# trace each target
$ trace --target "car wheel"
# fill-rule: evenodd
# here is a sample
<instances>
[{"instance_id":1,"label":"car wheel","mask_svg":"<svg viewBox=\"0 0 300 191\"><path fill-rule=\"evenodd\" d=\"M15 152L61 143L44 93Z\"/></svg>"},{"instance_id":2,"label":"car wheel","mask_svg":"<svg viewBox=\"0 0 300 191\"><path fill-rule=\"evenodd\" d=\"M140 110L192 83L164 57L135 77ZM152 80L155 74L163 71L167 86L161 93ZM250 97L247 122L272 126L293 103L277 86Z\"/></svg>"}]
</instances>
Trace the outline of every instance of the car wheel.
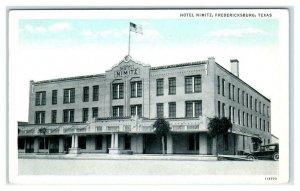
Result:
<instances>
[{"instance_id":1,"label":"car wheel","mask_svg":"<svg viewBox=\"0 0 300 191\"><path fill-rule=\"evenodd\" d=\"M248 154L247 159L252 160L256 159L255 158L253 155L249 155Z\"/></svg>"},{"instance_id":2,"label":"car wheel","mask_svg":"<svg viewBox=\"0 0 300 191\"><path fill-rule=\"evenodd\" d=\"M274 153L273 156L273 160L278 161L279 159L279 154L278 153Z\"/></svg>"}]
</instances>

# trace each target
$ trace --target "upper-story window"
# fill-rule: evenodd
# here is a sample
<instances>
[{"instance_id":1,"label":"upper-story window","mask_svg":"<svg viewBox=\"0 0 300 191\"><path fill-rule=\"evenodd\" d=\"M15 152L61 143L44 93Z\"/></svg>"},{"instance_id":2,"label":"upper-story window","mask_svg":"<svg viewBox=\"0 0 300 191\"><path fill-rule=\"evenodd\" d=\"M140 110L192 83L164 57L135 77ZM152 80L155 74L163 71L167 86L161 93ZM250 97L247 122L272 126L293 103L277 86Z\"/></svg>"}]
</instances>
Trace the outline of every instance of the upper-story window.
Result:
<instances>
[{"instance_id":1,"label":"upper-story window","mask_svg":"<svg viewBox=\"0 0 300 191\"><path fill-rule=\"evenodd\" d=\"M52 103L53 105L57 104L57 90L52 90Z\"/></svg>"},{"instance_id":2,"label":"upper-story window","mask_svg":"<svg viewBox=\"0 0 300 191\"><path fill-rule=\"evenodd\" d=\"M262 113L261 108L261 102L259 102L259 113L261 114Z\"/></svg>"},{"instance_id":3,"label":"upper-story window","mask_svg":"<svg viewBox=\"0 0 300 191\"><path fill-rule=\"evenodd\" d=\"M155 95L160 96L164 95L164 80L162 79L157 79L156 82L156 92L157 94Z\"/></svg>"},{"instance_id":4,"label":"upper-story window","mask_svg":"<svg viewBox=\"0 0 300 191\"><path fill-rule=\"evenodd\" d=\"M198 101L186 101L186 117L198 117L202 115L202 103L201 99L200 101L196 100Z\"/></svg>"},{"instance_id":5,"label":"upper-story window","mask_svg":"<svg viewBox=\"0 0 300 191\"><path fill-rule=\"evenodd\" d=\"M255 110L257 113L257 99L255 99Z\"/></svg>"},{"instance_id":6,"label":"upper-story window","mask_svg":"<svg viewBox=\"0 0 300 191\"><path fill-rule=\"evenodd\" d=\"M124 97L124 85L123 83L119 83L117 84L113 84L113 99L123 99Z\"/></svg>"},{"instance_id":7,"label":"upper-story window","mask_svg":"<svg viewBox=\"0 0 300 191\"><path fill-rule=\"evenodd\" d=\"M89 100L89 87L87 86L85 87L83 87L83 102L88 102Z\"/></svg>"},{"instance_id":8,"label":"upper-story window","mask_svg":"<svg viewBox=\"0 0 300 191\"><path fill-rule=\"evenodd\" d=\"M74 109L66 109L64 110L63 111L63 122L66 123L70 122L74 122Z\"/></svg>"},{"instance_id":9,"label":"upper-story window","mask_svg":"<svg viewBox=\"0 0 300 191\"><path fill-rule=\"evenodd\" d=\"M35 114L35 124L44 124L45 122L45 111L36 111Z\"/></svg>"},{"instance_id":10,"label":"upper-story window","mask_svg":"<svg viewBox=\"0 0 300 191\"><path fill-rule=\"evenodd\" d=\"M131 98L142 97L142 81L138 81L136 82L131 82Z\"/></svg>"},{"instance_id":11,"label":"upper-story window","mask_svg":"<svg viewBox=\"0 0 300 191\"><path fill-rule=\"evenodd\" d=\"M244 107L245 103L245 93L246 92L242 91L242 104Z\"/></svg>"},{"instance_id":12,"label":"upper-story window","mask_svg":"<svg viewBox=\"0 0 300 191\"><path fill-rule=\"evenodd\" d=\"M169 95L175 95L176 93L176 78L174 77L170 78L169 79Z\"/></svg>"},{"instance_id":13,"label":"upper-story window","mask_svg":"<svg viewBox=\"0 0 300 191\"><path fill-rule=\"evenodd\" d=\"M70 88L72 89L64 89L64 96L63 103L75 103L75 88Z\"/></svg>"},{"instance_id":14,"label":"upper-story window","mask_svg":"<svg viewBox=\"0 0 300 191\"><path fill-rule=\"evenodd\" d=\"M250 109L253 109L253 100L251 99L253 99L251 95L250 98Z\"/></svg>"},{"instance_id":15,"label":"upper-story window","mask_svg":"<svg viewBox=\"0 0 300 191\"><path fill-rule=\"evenodd\" d=\"M221 90L220 83L220 76L217 76L217 89L219 95Z\"/></svg>"},{"instance_id":16,"label":"upper-story window","mask_svg":"<svg viewBox=\"0 0 300 191\"><path fill-rule=\"evenodd\" d=\"M113 117L123 117L123 106L113 106Z\"/></svg>"},{"instance_id":17,"label":"upper-story window","mask_svg":"<svg viewBox=\"0 0 300 191\"><path fill-rule=\"evenodd\" d=\"M51 123L56 123L57 121L57 110L52 110L51 113Z\"/></svg>"},{"instance_id":18,"label":"upper-story window","mask_svg":"<svg viewBox=\"0 0 300 191\"><path fill-rule=\"evenodd\" d=\"M265 115L265 104L263 104L263 115Z\"/></svg>"},{"instance_id":19,"label":"upper-story window","mask_svg":"<svg viewBox=\"0 0 300 191\"><path fill-rule=\"evenodd\" d=\"M176 102L169 102L169 118L175 118L176 116Z\"/></svg>"},{"instance_id":20,"label":"upper-story window","mask_svg":"<svg viewBox=\"0 0 300 191\"><path fill-rule=\"evenodd\" d=\"M225 79L222 79L222 95L225 96Z\"/></svg>"},{"instance_id":21,"label":"upper-story window","mask_svg":"<svg viewBox=\"0 0 300 191\"><path fill-rule=\"evenodd\" d=\"M240 103L240 88L238 88L237 95L238 103Z\"/></svg>"},{"instance_id":22,"label":"upper-story window","mask_svg":"<svg viewBox=\"0 0 300 191\"><path fill-rule=\"evenodd\" d=\"M249 105L249 97L247 92L246 94L246 106L248 109Z\"/></svg>"},{"instance_id":23,"label":"upper-story window","mask_svg":"<svg viewBox=\"0 0 300 191\"><path fill-rule=\"evenodd\" d=\"M89 109L87 108L83 108L82 115L82 120L83 122L87 122L88 121Z\"/></svg>"},{"instance_id":24,"label":"upper-story window","mask_svg":"<svg viewBox=\"0 0 300 191\"><path fill-rule=\"evenodd\" d=\"M40 92L36 92L36 96L35 105L37 106L46 105L46 91L42 91Z\"/></svg>"},{"instance_id":25,"label":"upper-story window","mask_svg":"<svg viewBox=\"0 0 300 191\"><path fill-rule=\"evenodd\" d=\"M142 115L142 105L132 105L131 107L130 105L131 112L131 116L139 115L137 116L141 117Z\"/></svg>"},{"instance_id":26,"label":"upper-story window","mask_svg":"<svg viewBox=\"0 0 300 191\"><path fill-rule=\"evenodd\" d=\"M268 105L267 107L267 116L268 118L270 114L270 110Z\"/></svg>"},{"instance_id":27,"label":"upper-story window","mask_svg":"<svg viewBox=\"0 0 300 191\"><path fill-rule=\"evenodd\" d=\"M195 76L189 76L185 77L185 93L196 93L201 92L201 75L197 75Z\"/></svg>"},{"instance_id":28,"label":"upper-story window","mask_svg":"<svg viewBox=\"0 0 300 191\"><path fill-rule=\"evenodd\" d=\"M235 87L236 86L232 85L232 100L235 101Z\"/></svg>"},{"instance_id":29,"label":"upper-story window","mask_svg":"<svg viewBox=\"0 0 300 191\"><path fill-rule=\"evenodd\" d=\"M230 100L231 98L231 83L228 83L228 96Z\"/></svg>"},{"instance_id":30,"label":"upper-story window","mask_svg":"<svg viewBox=\"0 0 300 191\"><path fill-rule=\"evenodd\" d=\"M92 117L94 118L98 118L98 107L93 107L92 110Z\"/></svg>"},{"instance_id":31,"label":"upper-story window","mask_svg":"<svg viewBox=\"0 0 300 191\"><path fill-rule=\"evenodd\" d=\"M222 102L218 101L218 117L221 118L221 103Z\"/></svg>"},{"instance_id":32,"label":"upper-story window","mask_svg":"<svg viewBox=\"0 0 300 191\"><path fill-rule=\"evenodd\" d=\"M99 85L95 85L94 87L93 85L93 101L98 101L99 99Z\"/></svg>"},{"instance_id":33,"label":"upper-story window","mask_svg":"<svg viewBox=\"0 0 300 191\"><path fill-rule=\"evenodd\" d=\"M163 118L164 116L164 104L162 103L158 103L156 104L157 110L157 118Z\"/></svg>"}]
</instances>

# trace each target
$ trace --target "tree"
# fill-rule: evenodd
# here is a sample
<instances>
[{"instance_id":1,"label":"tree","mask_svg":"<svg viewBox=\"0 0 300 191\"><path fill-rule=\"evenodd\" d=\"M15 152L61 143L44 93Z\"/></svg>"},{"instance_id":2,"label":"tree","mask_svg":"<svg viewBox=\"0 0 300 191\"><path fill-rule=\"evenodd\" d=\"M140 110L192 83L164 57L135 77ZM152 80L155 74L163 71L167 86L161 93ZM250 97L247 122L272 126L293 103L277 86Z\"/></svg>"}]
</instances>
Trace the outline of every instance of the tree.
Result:
<instances>
[{"instance_id":1,"label":"tree","mask_svg":"<svg viewBox=\"0 0 300 191\"><path fill-rule=\"evenodd\" d=\"M162 154L165 155L165 138L169 132L170 130L170 126L168 121L167 121L163 118L158 118L154 123L153 125L154 129L154 133L156 134L158 138L161 138L162 144Z\"/></svg>"},{"instance_id":2,"label":"tree","mask_svg":"<svg viewBox=\"0 0 300 191\"><path fill-rule=\"evenodd\" d=\"M39 131L40 134L43 134L44 142L44 149L46 149L46 139L45 138L47 137L45 137L47 130L44 126L43 128L40 128Z\"/></svg>"},{"instance_id":3,"label":"tree","mask_svg":"<svg viewBox=\"0 0 300 191\"><path fill-rule=\"evenodd\" d=\"M216 155L218 155L218 137L221 135L223 135L229 132L227 131L232 128L232 124L230 120L228 118L224 117L221 118L215 117L211 119L208 125L208 128L210 136L216 139L215 141L216 143Z\"/></svg>"}]
</instances>

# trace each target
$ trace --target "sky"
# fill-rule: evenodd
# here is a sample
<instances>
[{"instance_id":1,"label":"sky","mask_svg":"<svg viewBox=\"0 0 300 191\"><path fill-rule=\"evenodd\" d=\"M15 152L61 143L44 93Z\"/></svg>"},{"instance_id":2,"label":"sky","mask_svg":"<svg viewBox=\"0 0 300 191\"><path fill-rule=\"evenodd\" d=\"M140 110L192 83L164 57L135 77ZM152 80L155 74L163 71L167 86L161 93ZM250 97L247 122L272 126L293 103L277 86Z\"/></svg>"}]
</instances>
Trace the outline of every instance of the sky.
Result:
<instances>
[{"instance_id":1,"label":"sky","mask_svg":"<svg viewBox=\"0 0 300 191\"><path fill-rule=\"evenodd\" d=\"M16 45L12 52L10 67L12 82L18 88L15 93L22 96L14 103L22 108L17 113L18 121L28 121L28 106L29 80L36 81L74 76L104 73L124 58L128 53L129 22L142 25L143 34L131 33L131 58L153 66L175 64L203 60L213 56L219 64L228 69L230 59L238 59L240 63L240 78L272 100L272 110L280 106L277 90L273 86L280 74L282 56L280 52L280 23L278 19L263 18L247 19L225 19L217 18L213 19L203 18L199 19L177 18L152 18L151 13L149 18L134 18L136 17L111 19L80 18L39 18L39 17L27 19L20 18L17 23L15 33ZM274 135L278 133L274 128Z\"/></svg>"}]
</instances>

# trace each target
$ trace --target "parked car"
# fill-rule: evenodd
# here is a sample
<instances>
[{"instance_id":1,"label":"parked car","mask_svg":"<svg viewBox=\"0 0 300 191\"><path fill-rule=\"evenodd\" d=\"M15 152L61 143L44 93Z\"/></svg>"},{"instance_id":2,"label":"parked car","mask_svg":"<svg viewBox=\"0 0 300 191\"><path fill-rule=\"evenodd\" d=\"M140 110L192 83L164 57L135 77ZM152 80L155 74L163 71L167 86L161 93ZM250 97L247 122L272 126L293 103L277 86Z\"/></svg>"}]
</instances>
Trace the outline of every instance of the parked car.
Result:
<instances>
[{"instance_id":1,"label":"parked car","mask_svg":"<svg viewBox=\"0 0 300 191\"><path fill-rule=\"evenodd\" d=\"M260 146L259 150L257 151L252 152L249 154L247 156L248 159L272 159L276 161L279 160L279 144L277 143L273 144L271 144Z\"/></svg>"}]
</instances>

